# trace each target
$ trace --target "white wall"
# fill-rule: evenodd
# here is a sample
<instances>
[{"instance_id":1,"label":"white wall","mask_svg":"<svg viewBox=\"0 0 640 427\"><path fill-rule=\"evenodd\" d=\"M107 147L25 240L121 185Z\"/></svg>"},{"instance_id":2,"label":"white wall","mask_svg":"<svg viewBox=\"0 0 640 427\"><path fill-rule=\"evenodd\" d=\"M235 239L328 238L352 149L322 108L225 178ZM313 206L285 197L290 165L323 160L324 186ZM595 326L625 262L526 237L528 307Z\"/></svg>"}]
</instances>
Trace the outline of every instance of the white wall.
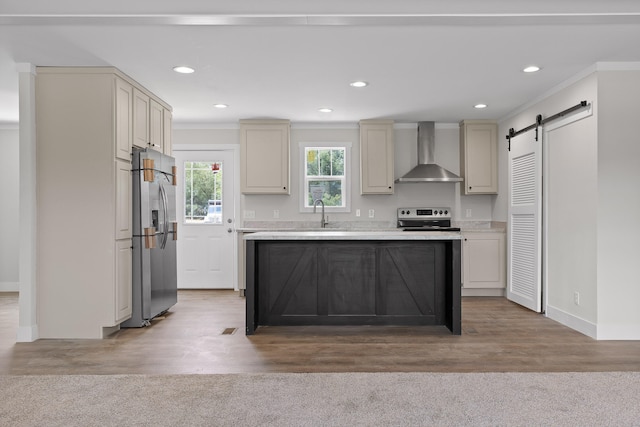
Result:
<instances>
[{"instance_id":1,"label":"white wall","mask_svg":"<svg viewBox=\"0 0 640 427\"><path fill-rule=\"evenodd\" d=\"M453 208L455 219L491 221L495 196L460 196L459 184L443 183L415 183L396 184L394 195L360 195L359 160L359 131L357 123L308 125L292 123L291 134L291 186L291 196L269 195L241 195L241 212L248 210L255 211L255 218L251 220L262 221L276 220L272 211L279 210L279 221L314 221L319 215L299 212L300 167L299 142L351 142L351 213L329 213L329 222L358 221L381 221L394 223L396 218L396 208L403 206L441 205ZM173 143L176 148L182 144L239 144L239 131L235 125L210 129L183 129L176 125L173 132ZM417 164L417 125L413 124L396 124L394 128L395 147L395 178L402 176ZM437 163L455 173L459 173L460 168L459 153L459 135L458 124L436 124L436 146L434 155ZM367 214L370 208L375 210L375 218L370 219ZM362 216L357 218L355 214L356 209L360 209ZM471 209L471 217L465 217L466 209Z\"/></svg>"},{"instance_id":2,"label":"white wall","mask_svg":"<svg viewBox=\"0 0 640 427\"><path fill-rule=\"evenodd\" d=\"M19 273L19 133L16 125L15 129L10 128L0 129L0 291L18 291Z\"/></svg>"},{"instance_id":3,"label":"white wall","mask_svg":"<svg viewBox=\"0 0 640 427\"><path fill-rule=\"evenodd\" d=\"M640 134L639 130L640 116L640 71L599 71L598 84L598 196L599 200L598 221L598 339L640 339L640 280L637 264L640 259L640 175Z\"/></svg>"}]
</instances>

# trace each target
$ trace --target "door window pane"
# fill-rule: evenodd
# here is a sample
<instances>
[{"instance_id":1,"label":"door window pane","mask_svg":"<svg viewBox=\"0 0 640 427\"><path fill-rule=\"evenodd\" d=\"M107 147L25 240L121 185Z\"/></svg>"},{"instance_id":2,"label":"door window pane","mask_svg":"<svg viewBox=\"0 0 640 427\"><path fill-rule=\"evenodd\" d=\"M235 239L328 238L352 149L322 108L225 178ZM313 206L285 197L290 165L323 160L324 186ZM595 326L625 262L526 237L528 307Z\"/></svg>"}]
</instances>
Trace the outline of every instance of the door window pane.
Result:
<instances>
[{"instance_id":1,"label":"door window pane","mask_svg":"<svg viewBox=\"0 0 640 427\"><path fill-rule=\"evenodd\" d=\"M223 166L222 162L206 162L184 161L184 176L185 189L184 193L185 223L190 224L221 224L223 208L222 201Z\"/></svg>"}]
</instances>

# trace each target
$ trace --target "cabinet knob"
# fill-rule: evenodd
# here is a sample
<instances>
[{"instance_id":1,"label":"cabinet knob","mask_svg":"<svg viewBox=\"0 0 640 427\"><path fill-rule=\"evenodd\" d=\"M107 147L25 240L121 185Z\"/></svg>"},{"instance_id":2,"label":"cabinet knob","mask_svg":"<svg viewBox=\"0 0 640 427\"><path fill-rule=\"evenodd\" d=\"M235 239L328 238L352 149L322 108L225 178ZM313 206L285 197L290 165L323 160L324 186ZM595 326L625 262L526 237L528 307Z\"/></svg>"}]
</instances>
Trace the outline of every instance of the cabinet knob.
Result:
<instances>
[{"instance_id":1,"label":"cabinet knob","mask_svg":"<svg viewBox=\"0 0 640 427\"><path fill-rule=\"evenodd\" d=\"M285 190L286 190L286 186L282 188L284 189Z\"/></svg>"},{"instance_id":2,"label":"cabinet knob","mask_svg":"<svg viewBox=\"0 0 640 427\"><path fill-rule=\"evenodd\" d=\"M470 187L469 185L469 189L472 189L471 185Z\"/></svg>"},{"instance_id":3,"label":"cabinet knob","mask_svg":"<svg viewBox=\"0 0 640 427\"><path fill-rule=\"evenodd\" d=\"M387 188L392 189L392 187L390 186Z\"/></svg>"}]
</instances>

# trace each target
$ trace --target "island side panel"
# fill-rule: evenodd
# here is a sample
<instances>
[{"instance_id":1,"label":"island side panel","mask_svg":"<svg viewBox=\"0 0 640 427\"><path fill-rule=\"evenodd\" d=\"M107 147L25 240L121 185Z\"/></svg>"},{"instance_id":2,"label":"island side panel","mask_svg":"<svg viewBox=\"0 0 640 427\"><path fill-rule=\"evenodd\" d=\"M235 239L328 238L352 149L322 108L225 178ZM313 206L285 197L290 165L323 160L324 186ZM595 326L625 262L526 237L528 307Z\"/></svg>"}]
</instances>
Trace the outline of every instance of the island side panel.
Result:
<instances>
[{"instance_id":1,"label":"island side panel","mask_svg":"<svg viewBox=\"0 0 640 427\"><path fill-rule=\"evenodd\" d=\"M257 321L258 317L256 311L257 306L256 277L256 242L251 240L246 240L245 243L246 247L245 264L245 273L246 287L245 291L246 313L246 335L253 335L257 326Z\"/></svg>"},{"instance_id":2,"label":"island side panel","mask_svg":"<svg viewBox=\"0 0 640 427\"><path fill-rule=\"evenodd\" d=\"M447 243L446 269L447 275L445 290L446 296L445 324L450 331L455 335L461 335L461 289L462 285L461 280L461 240L452 240Z\"/></svg>"}]
</instances>

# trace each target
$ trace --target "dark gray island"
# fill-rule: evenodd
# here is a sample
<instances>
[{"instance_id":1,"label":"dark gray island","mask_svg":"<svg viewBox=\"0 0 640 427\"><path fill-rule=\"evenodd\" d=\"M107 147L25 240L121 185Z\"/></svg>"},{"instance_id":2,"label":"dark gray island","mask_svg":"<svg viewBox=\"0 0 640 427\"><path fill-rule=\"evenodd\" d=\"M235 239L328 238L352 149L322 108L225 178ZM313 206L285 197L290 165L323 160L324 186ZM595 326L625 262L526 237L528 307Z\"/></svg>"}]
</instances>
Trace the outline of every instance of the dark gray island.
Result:
<instances>
[{"instance_id":1,"label":"dark gray island","mask_svg":"<svg viewBox=\"0 0 640 427\"><path fill-rule=\"evenodd\" d=\"M252 335L260 325L444 325L455 335L461 334L461 238L458 232L409 232L395 231L357 232L316 231L312 232L260 232L245 236L246 250L246 335Z\"/></svg>"}]
</instances>

